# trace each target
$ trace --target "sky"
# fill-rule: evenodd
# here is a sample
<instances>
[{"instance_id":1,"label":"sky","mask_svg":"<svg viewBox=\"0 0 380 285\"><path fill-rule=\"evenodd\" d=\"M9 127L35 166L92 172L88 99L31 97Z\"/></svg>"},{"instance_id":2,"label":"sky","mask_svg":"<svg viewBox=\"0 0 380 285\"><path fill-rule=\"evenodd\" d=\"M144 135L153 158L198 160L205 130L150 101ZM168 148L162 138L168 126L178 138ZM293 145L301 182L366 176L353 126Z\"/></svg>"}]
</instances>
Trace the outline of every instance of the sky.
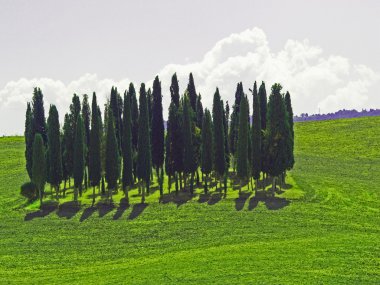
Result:
<instances>
[{"instance_id":1,"label":"sky","mask_svg":"<svg viewBox=\"0 0 380 285\"><path fill-rule=\"evenodd\" d=\"M12 1L0 0L0 135L23 134L26 105L32 98L33 87L40 87L44 95L46 116L51 103L57 105L61 120L68 109L73 93L80 95L96 92L100 103L104 104L114 84L122 94L132 81L137 91L142 81L150 87L155 76L159 76L162 86L164 115L166 119L170 98L169 87L172 74L177 71L181 94L186 90L189 72L193 72L197 92L201 93L204 107L211 108L215 88L219 87L222 99L232 104L237 83L242 81L245 93L253 86L254 81L265 82L268 94L272 84L278 81L291 95L295 114L332 112L342 109L380 108L380 16L380 0L278 1L208 1L202 0L178 1Z\"/></svg>"}]
</instances>

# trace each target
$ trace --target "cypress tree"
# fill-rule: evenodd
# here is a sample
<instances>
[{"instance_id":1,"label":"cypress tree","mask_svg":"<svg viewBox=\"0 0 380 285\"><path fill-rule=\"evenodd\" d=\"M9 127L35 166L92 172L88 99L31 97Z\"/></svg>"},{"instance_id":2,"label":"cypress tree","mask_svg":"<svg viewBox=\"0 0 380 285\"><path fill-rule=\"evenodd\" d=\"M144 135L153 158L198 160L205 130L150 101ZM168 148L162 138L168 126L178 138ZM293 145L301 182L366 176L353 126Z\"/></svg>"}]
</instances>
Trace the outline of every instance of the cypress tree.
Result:
<instances>
[{"instance_id":1,"label":"cypress tree","mask_svg":"<svg viewBox=\"0 0 380 285\"><path fill-rule=\"evenodd\" d=\"M89 166L88 164L89 172L89 177L90 183L93 188L93 200L92 205L96 204L95 203L95 187L99 186L101 178L101 133L100 135L101 128L100 126L101 120L98 109L96 93L93 93L92 102L91 125L89 145Z\"/></svg>"},{"instance_id":2,"label":"cypress tree","mask_svg":"<svg viewBox=\"0 0 380 285\"><path fill-rule=\"evenodd\" d=\"M193 76L191 72L189 75L189 80L188 84L187 89L189 96L190 104L194 113L196 113L197 94L196 91Z\"/></svg>"},{"instance_id":3,"label":"cypress tree","mask_svg":"<svg viewBox=\"0 0 380 285\"><path fill-rule=\"evenodd\" d=\"M73 138L73 132L71 124L71 120L70 115L66 113L65 115L63 129L62 142L61 147L62 145L62 160L63 174L63 178L65 182L64 189L64 195L65 197L66 183L67 179L69 179L73 172L73 143L74 145ZM70 184L70 179L69 182Z\"/></svg>"},{"instance_id":4,"label":"cypress tree","mask_svg":"<svg viewBox=\"0 0 380 285\"><path fill-rule=\"evenodd\" d=\"M74 162L73 166L74 186L74 201L77 201L78 191L80 196L82 196L82 184L84 175L85 159L84 154L85 148L84 143L85 145L84 138L84 128L82 116L79 113L77 120L75 132L74 147Z\"/></svg>"},{"instance_id":5,"label":"cypress tree","mask_svg":"<svg viewBox=\"0 0 380 285\"><path fill-rule=\"evenodd\" d=\"M242 82L239 82L236 89L235 94L235 101L233 106L233 110L231 116L230 132L229 133L230 136L229 141L229 147L230 153L235 157L234 161L236 161L236 155L237 145L238 133L239 119L240 107L241 99L244 95L243 87ZM233 164L235 170L236 164L236 163Z\"/></svg>"},{"instance_id":6,"label":"cypress tree","mask_svg":"<svg viewBox=\"0 0 380 285\"><path fill-rule=\"evenodd\" d=\"M33 122L32 131L32 138L34 138L36 133L40 133L42 137L45 145L45 147L47 143L47 139L46 124L44 106L43 95L40 88L34 88L33 96L32 101Z\"/></svg>"},{"instance_id":7,"label":"cypress tree","mask_svg":"<svg viewBox=\"0 0 380 285\"><path fill-rule=\"evenodd\" d=\"M257 91L256 82L253 89L253 111L252 134L252 175L256 182L256 190L258 186L258 180L260 177L261 168L262 164L262 141L261 120L260 103Z\"/></svg>"},{"instance_id":8,"label":"cypress tree","mask_svg":"<svg viewBox=\"0 0 380 285\"><path fill-rule=\"evenodd\" d=\"M60 133L60 129L59 118L57 108L53 105L51 105L49 110L48 125L48 139L49 161L49 176L50 182L55 189L58 198L60 184L62 181L62 165L61 148Z\"/></svg>"},{"instance_id":9,"label":"cypress tree","mask_svg":"<svg viewBox=\"0 0 380 285\"><path fill-rule=\"evenodd\" d=\"M228 101L226 104L226 111L224 108L223 101L221 101L222 103L223 118L224 136L225 157L226 163L226 173L227 175L230 163L229 151L228 134L228 118L227 113ZM229 113L229 110L228 111Z\"/></svg>"},{"instance_id":10,"label":"cypress tree","mask_svg":"<svg viewBox=\"0 0 380 285\"><path fill-rule=\"evenodd\" d=\"M193 187L194 173L197 167L194 147L193 143L192 122L192 111L189 99L185 94L184 100L183 111L183 131L184 153L183 159L184 163L184 174L191 174L190 187L190 193L193 194Z\"/></svg>"},{"instance_id":11,"label":"cypress tree","mask_svg":"<svg viewBox=\"0 0 380 285\"><path fill-rule=\"evenodd\" d=\"M132 140L132 133L131 110L131 105L130 94L124 94L123 130L123 172L122 179L123 189L128 200L128 193L129 187L133 186L134 181L133 180L133 163Z\"/></svg>"},{"instance_id":12,"label":"cypress tree","mask_svg":"<svg viewBox=\"0 0 380 285\"><path fill-rule=\"evenodd\" d=\"M36 133L33 142L33 148L32 171L32 182L36 187L38 191L40 200L40 208L42 205L44 192L44 188L46 181L46 164L45 149L42 136L40 133Z\"/></svg>"},{"instance_id":13,"label":"cypress tree","mask_svg":"<svg viewBox=\"0 0 380 285\"><path fill-rule=\"evenodd\" d=\"M88 100L88 95L84 93L83 97L82 108L82 116L84 124L85 150L85 176L84 181L85 189L87 189L88 181L87 169L89 162L89 156L88 152L89 152L90 131L90 125L91 111L90 106Z\"/></svg>"},{"instance_id":14,"label":"cypress tree","mask_svg":"<svg viewBox=\"0 0 380 285\"><path fill-rule=\"evenodd\" d=\"M183 170L183 151L181 119L179 113L179 111L174 101L172 101L169 108L169 112L168 123L170 130L170 146L171 146L170 150L171 160L175 178L176 193L178 193L178 176Z\"/></svg>"},{"instance_id":15,"label":"cypress tree","mask_svg":"<svg viewBox=\"0 0 380 285\"><path fill-rule=\"evenodd\" d=\"M247 99L244 95L240 103L239 126L238 138L237 149L237 175L240 180L240 191L241 189L242 180L245 180L248 176L248 123L247 119L248 105Z\"/></svg>"},{"instance_id":16,"label":"cypress tree","mask_svg":"<svg viewBox=\"0 0 380 285\"><path fill-rule=\"evenodd\" d=\"M225 138L223 122L223 110L218 87L214 95L213 102L213 134L214 144L213 146L214 150L214 154L213 159L214 169L216 173L220 178L224 175L226 170L225 151Z\"/></svg>"},{"instance_id":17,"label":"cypress tree","mask_svg":"<svg viewBox=\"0 0 380 285\"><path fill-rule=\"evenodd\" d=\"M119 95L116 87L112 87L111 90L110 101L110 105L109 105L112 112L113 117L115 126L115 132L118 145L118 148L120 148L121 144L121 132L120 123L121 119L120 115L119 98L118 100Z\"/></svg>"},{"instance_id":18,"label":"cypress tree","mask_svg":"<svg viewBox=\"0 0 380 285\"><path fill-rule=\"evenodd\" d=\"M168 178L168 188L169 194L171 189L171 184L172 180L171 179L174 174L173 164L172 160L171 149L171 130L170 123L168 120L167 125L167 130L165 138L165 173L167 174Z\"/></svg>"},{"instance_id":19,"label":"cypress tree","mask_svg":"<svg viewBox=\"0 0 380 285\"><path fill-rule=\"evenodd\" d=\"M176 73L174 73L171 80L170 92L171 96L171 101L175 104L177 108L179 108L180 98L179 91L179 87Z\"/></svg>"},{"instance_id":20,"label":"cypress tree","mask_svg":"<svg viewBox=\"0 0 380 285\"><path fill-rule=\"evenodd\" d=\"M32 130L33 124L33 117L30 103L28 101L25 119L25 129L24 133L25 141L25 153L26 167L28 175L31 180L32 177L32 163L33 143L33 128Z\"/></svg>"},{"instance_id":21,"label":"cypress tree","mask_svg":"<svg viewBox=\"0 0 380 285\"><path fill-rule=\"evenodd\" d=\"M118 166L119 160L119 153L116 135L115 128L114 117L112 113L112 109L109 110L107 126L106 143L105 169L105 178L107 183L107 187L109 192L109 197L112 204L112 196L113 190L117 189L117 180L119 176L118 172L120 167Z\"/></svg>"},{"instance_id":22,"label":"cypress tree","mask_svg":"<svg viewBox=\"0 0 380 285\"><path fill-rule=\"evenodd\" d=\"M204 191L207 195L208 187L207 183L208 179L208 175L211 173L212 169L212 162L213 144L212 126L211 115L208 109L206 107L205 112L203 117L202 128L202 140L201 163L201 169L203 174L206 175L204 187Z\"/></svg>"},{"instance_id":23,"label":"cypress tree","mask_svg":"<svg viewBox=\"0 0 380 285\"><path fill-rule=\"evenodd\" d=\"M76 126L78 119L79 116L81 112L81 105L79 97L75 94L73 94L72 102L70 106L71 128L72 126L73 132L73 141L76 133Z\"/></svg>"},{"instance_id":24,"label":"cypress tree","mask_svg":"<svg viewBox=\"0 0 380 285\"><path fill-rule=\"evenodd\" d=\"M283 96L282 98L281 92L282 86L277 83L272 86L272 90L271 94L269 98L268 109L268 126L267 124L268 132L268 136L267 140L268 148L268 173L273 177L272 190L273 195L276 187L276 180L277 176L281 175L286 169L287 165L287 137L289 128L287 119L285 106Z\"/></svg>"},{"instance_id":25,"label":"cypress tree","mask_svg":"<svg viewBox=\"0 0 380 285\"><path fill-rule=\"evenodd\" d=\"M288 141L288 148L287 155L288 153L287 164L287 170L289 170L293 168L295 162L294 159L294 130L293 113L290 94L288 91L285 96L285 101L284 101L287 113L288 125L288 137L287 135Z\"/></svg>"},{"instance_id":26,"label":"cypress tree","mask_svg":"<svg viewBox=\"0 0 380 285\"><path fill-rule=\"evenodd\" d=\"M139 118L139 112L136 95L135 89L133 83L130 83L128 91L128 94L131 101L131 109L132 129L132 139L133 159L133 167L134 179L136 179L137 175L136 171L137 161L138 136L138 130L139 126L138 122Z\"/></svg>"},{"instance_id":27,"label":"cypress tree","mask_svg":"<svg viewBox=\"0 0 380 285\"><path fill-rule=\"evenodd\" d=\"M164 152L164 146L165 148L164 139L164 125L163 114L162 101L161 84L159 80L158 76L156 76L153 85L153 90L152 119L151 123L152 141L152 164L156 171L160 189L160 195L163 195L163 174Z\"/></svg>"},{"instance_id":28,"label":"cypress tree","mask_svg":"<svg viewBox=\"0 0 380 285\"><path fill-rule=\"evenodd\" d=\"M138 144L137 167L137 177L139 178L140 182L144 182L148 193L149 193L150 174L151 168L151 149L149 131L148 113L147 100L145 88L145 84L143 82L140 87L139 106L139 115ZM143 185L142 194L142 198L141 203L145 203L145 190ZM142 185L139 183L139 187Z\"/></svg>"},{"instance_id":29,"label":"cypress tree","mask_svg":"<svg viewBox=\"0 0 380 285\"><path fill-rule=\"evenodd\" d=\"M201 94L199 94L197 98L196 113L196 120L197 124L196 124L199 129L202 130L203 118L204 113L203 108L203 106L201 100Z\"/></svg>"},{"instance_id":30,"label":"cypress tree","mask_svg":"<svg viewBox=\"0 0 380 285\"><path fill-rule=\"evenodd\" d=\"M264 81L262 81L262 83L259 89L258 95L260 104L261 122L261 129L264 130L266 129L267 113L267 97L265 85Z\"/></svg>"}]
</instances>

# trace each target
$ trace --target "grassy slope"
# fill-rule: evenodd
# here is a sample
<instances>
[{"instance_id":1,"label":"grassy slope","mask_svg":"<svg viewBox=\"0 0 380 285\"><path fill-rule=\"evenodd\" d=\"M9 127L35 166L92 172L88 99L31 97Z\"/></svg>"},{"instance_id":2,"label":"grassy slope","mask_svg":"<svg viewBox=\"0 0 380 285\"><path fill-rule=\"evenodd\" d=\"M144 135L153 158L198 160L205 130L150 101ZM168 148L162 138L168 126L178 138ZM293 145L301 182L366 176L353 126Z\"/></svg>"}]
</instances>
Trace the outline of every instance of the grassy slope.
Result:
<instances>
[{"instance_id":1,"label":"grassy slope","mask_svg":"<svg viewBox=\"0 0 380 285\"><path fill-rule=\"evenodd\" d=\"M24 168L23 142L21 138L0 138L0 268L0 283L12 282L37 283L196 283L279 283L283 284L308 283L374 284L380 282L380 212L379 208L380 196L380 117L296 124L296 165L288 181L293 187L287 190L275 200L258 202L250 197L238 197L237 191L230 190L226 199L220 199L215 192L208 201L198 196L184 204L175 203L157 204L158 191L148 197L148 206L143 210L136 205L140 197L132 197L132 207L125 209L121 206L113 210L102 207L94 212L85 204L89 203L91 191L86 192L80 209L77 213L60 208L41 218L32 206L27 210L22 207L23 199L18 195L19 187L27 178ZM121 193L114 200L120 201Z\"/></svg>"}]
</instances>

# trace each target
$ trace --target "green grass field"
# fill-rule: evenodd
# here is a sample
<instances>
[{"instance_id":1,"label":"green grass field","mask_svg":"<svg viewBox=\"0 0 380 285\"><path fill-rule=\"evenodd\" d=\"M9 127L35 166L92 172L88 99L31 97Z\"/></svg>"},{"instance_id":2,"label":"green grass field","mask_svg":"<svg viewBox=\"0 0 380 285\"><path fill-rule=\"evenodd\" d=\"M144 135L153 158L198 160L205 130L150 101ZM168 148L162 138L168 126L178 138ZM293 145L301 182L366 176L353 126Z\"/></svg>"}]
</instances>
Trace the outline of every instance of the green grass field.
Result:
<instances>
[{"instance_id":1,"label":"green grass field","mask_svg":"<svg viewBox=\"0 0 380 285\"><path fill-rule=\"evenodd\" d=\"M116 208L104 207L98 197L98 208L90 208L92 190L88 190L81 201L81 207L77 209L70 206L71 194L61 201L59 209L49 208L39 212L37 203L24 207L25 199L19 195L20 185L28 180L24 165L24 148L23 137L0 138L0 283L30 283L49 284L55 283L138 284L177 283L208 284L243 283L256 284L380 284L380 117L319 122L297 123L295 127L296 165L287 178L288 188L273 199L257 201L244 187L244 194L239 197L238 190L229 189L227 197L223 199L217 192L212 192L210 197L205 197L198 188L196 197L181 196L178 200L168 194L163 203L158 203L158 189L147 198L148 207L140 207L136 189L131 192L131 206L127 207L122 202L122 193L115 195Z\"/></svg>"}]
</instances>

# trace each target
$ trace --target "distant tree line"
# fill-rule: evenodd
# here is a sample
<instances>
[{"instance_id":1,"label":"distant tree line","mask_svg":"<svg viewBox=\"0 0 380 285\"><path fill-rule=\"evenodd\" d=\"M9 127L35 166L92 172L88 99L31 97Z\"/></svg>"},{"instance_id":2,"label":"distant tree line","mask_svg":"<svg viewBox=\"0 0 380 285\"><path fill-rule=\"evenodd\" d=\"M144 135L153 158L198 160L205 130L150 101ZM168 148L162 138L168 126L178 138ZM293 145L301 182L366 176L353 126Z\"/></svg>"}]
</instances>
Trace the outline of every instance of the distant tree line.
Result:
<instances>
[{"instance_id":1,"label":"distant tree line","mask_svg":"<svg viewBox=\"0 0 380 285\"><path fill-rule=\"evenodd\" d=\"M334 113L320 114L313 114L303 113L298 116L294 116L294 122L310 121L331 120L335 119L348 118L368 117L373 116L380 116L380 109L370 109L368 110L364 109L360 111L354 110L356 109L351 110L347 110L343 109L338 111Z\"/></svg>"},{"instance_id":2,"label":"distant tree line","mask_svg":"<svg viewBox=\"0 0 380 285\"><path fill-rule=\"evenodd\" d=\"M183 190L193 194L196 187L203 187L206 194L212 185L227 194L228 181L238 181L240 191L244 185L257 191L271 184L271 190L264 192L268 195L274 195L276 185L283 185L287 171L294 167L294 138L292 105L289 92L282 93L282 86L277 83L273 85L268 100L264 81L259 87L254 83L249 95L244 92L242 82L237 84L234 103L230 109L228 101L224 103L217 87L214 94L212 109L203 108L201 94L196 92L193 76L190 72L187 88L181 96L176 73L171 78L170 93L171 99L166 126L163 118L162 95L161 83L158 76L154 79L152 89L147 90L144 82L140 86L138 100L134 84L132 82L122 96L116 87L111 88L110 96L104 107L103 116L94 91L90 105L88 95L84 94L82 100L74 93L69 110L64 117L63 127L60 125L58 111L55 105L50 105L47 121L45 117L43 95L40 88L34 88L32 101L27 104L25 124L25 146L26 169L31 181L28 185L35 190L34 198L39 197L42 205L44 194L45 184L49 183L57 198L61 195L65 196L67 187L73 187L73 198L76 202L86 189L92 187L94 205L96 195L104 195L112 203L112 195L121 188L128 200L128 190L137 187L143 204L150 191L150 186L155 179L159 187L160 197L173 188L176 194ZM164 189L165 177L167 180L168 189ZM249 105L248 96L251 96L252 106Z\"/></svg>"}]
</instances>

